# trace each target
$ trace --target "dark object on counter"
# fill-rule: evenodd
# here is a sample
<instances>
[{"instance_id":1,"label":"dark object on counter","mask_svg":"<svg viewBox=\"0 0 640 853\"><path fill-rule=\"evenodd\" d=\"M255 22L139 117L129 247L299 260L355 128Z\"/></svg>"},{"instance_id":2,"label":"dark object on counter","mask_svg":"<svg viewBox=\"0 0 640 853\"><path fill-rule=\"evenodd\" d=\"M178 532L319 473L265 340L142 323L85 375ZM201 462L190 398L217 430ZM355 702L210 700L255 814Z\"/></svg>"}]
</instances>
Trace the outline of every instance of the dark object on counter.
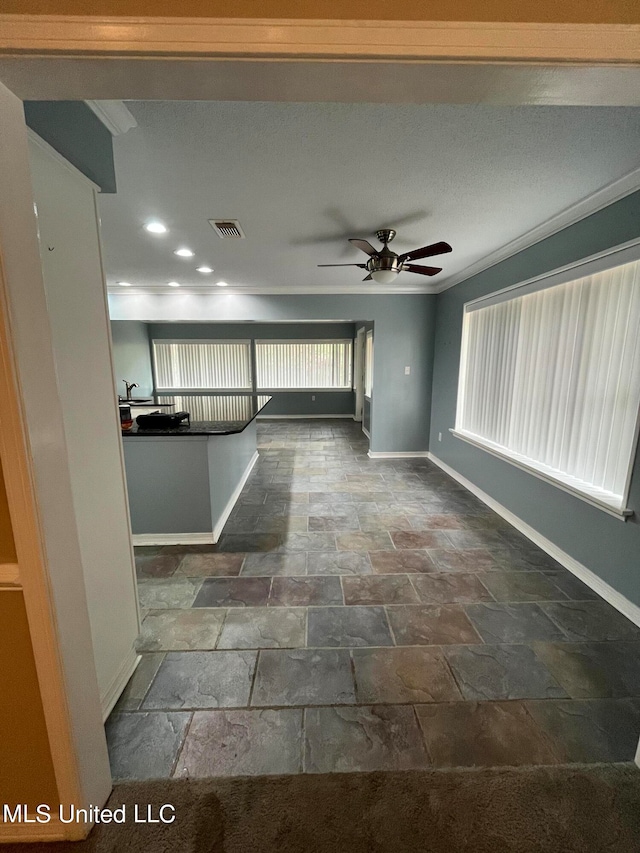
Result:
<instances>
[{"instance_id":1,"label":"dark object on counter","mask_svg":"<svg viewBox=\"0 0 640 853\"><path fill-rule=\"evenodd\" d=\"M122 430L127 430L131 429L133 425L133 421L131 413L131 409L129 405L119 405L120 421Z\"/></svg>"},{"instance_id":2,"label":"dark object on counter","mask_svg":"<svg viewBox=\"0 0 640 853\"><path fill-rule=\"evenodd\" d=\"M143 415L139 415L136 419L136 423L140 429L151 429L155 430L174 429L183 426L190 427L190 413L184 412L172 413L153 412Z\"/></svg>"}]
</instances>

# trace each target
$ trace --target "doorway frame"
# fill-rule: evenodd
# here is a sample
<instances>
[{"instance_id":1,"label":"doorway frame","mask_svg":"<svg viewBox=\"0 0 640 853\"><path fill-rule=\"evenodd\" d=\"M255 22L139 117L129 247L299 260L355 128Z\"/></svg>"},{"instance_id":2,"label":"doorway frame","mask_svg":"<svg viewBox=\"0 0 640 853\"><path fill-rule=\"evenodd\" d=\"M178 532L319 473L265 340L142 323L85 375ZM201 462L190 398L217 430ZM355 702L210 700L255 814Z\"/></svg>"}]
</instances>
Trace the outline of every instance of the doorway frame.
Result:
<instances>
[{"instance_id":1,"label":"doorway frame","mask_svg":"<svg viewBox=\"0 0 640 853\"><path fill-rule=\"evenodd\" d=\"M361 326L356 331L354 359L354 380L355 402L354 420L359 423L363 423L364 407L364 353L365 327Z\"/></svg>"},{"instance_id":2,"label":"doorway frame","mask_svg":"<svg viewBox=\"0 0 640 853\"><path fill-rule=\"evenodd\" d=\"M554 103L615 103L640 105L640 25L534 24L451 22L237 19L110 18L21 15L0 15L0 78L18 98L25 99L40 91L42 99L157 98L164 89L149 70L150 64L173 79L172 95L188 99L202 92L203 81L215 62L219 78L208 96L227 91L227 99L326 100L344 79L343 100L410 101L416 97L453 103L500 102L498 95L506 86L512 103L546 103L539 94L541 78L555 82ZM95 674L86 655L73 654L59 634L61 600L53 594L51 579L52 532L41 520L54 496L43 488L43 480L53 470L33 448L36 427L26 415L35 412L36 379L26 363L30 338L47 329L43 305L33 330L27 329L24 283L40 266L34 220L24 216L12 231L20 237L15 243L0 234L1 298L6 301L7 322L1 327L0 343L6 370L1 377L12 404L0 418L3 458L12 516L25 526L19 537L18 559L60 796L102 805L112 782L103 762L95 762L86 745L105 741L101 721L94 711L84 715L77 686L84 680L90 705L95 706ZM88 833L90 824L42 829L41 837L25 831L24 840L71 839ZM30 203L31 191L28 171L7 176L7 182ZM42 394L54 403L48 414L50 429L61 430L61 412L55 386ZM408 94L396 85L374 91L379 80L401 81L403 74L415 74L415 89ZM89 623L83 616L74 628L77 648L91 648ZM8 116L20 158L23 154L19 123L15 112ZM82 567L76 553L69 569L82 595ZM53 358L44 341L42 377L52 376ZM10 198L0 196L0 224L8 222ZM488 74L487 89L479 94L475 78ZM360 71L373 67L379 77L363 81ZM302 82L291 82L293 64ZM78 68L91 68L91 74L77 75ZM589 73L576 80L576 70Z\"/></svg>"}]
</instances>

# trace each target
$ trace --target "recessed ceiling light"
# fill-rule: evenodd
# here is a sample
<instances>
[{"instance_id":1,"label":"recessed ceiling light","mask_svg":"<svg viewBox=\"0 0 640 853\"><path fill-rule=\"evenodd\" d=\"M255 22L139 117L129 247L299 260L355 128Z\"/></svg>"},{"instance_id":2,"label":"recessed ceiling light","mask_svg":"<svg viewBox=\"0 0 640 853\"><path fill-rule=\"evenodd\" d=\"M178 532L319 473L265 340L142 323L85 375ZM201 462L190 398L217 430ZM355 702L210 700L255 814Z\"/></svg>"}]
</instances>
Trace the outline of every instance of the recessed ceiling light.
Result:
<instances>
[{"instance_id":1,"label":"recessed ceiling light","mask_svg":"<svg viewBox=\"0 0 640 853\"><path fill-rule=\"evenodd\" d=\"M180 287L180 285L178 282L172 281L170 282L168 282L168 286L175 287Z\"/></svg>"},{"instance_id":2,"label":"recessed ceiling light","mask_svg":"<svg viewBox=\"0 0 640 853\"><path fill-rule=\"evenodd\" d=\"M129 282L123 281L118 281L117 284L124 287L130 287L132 286Z\"/></svg>"},{"instance_id":3,"label":"recessed ceiling light","mask_svg":"<svg viewBox=\"0 0 640 853\"><path fill-rule=\"evenodd\" d=\"M201 273L211 273L215 270L207 266L202 266L197 268L197 271Z\"/></svg>"},{"instance_id":4,"label":"recessed ceiling light","mask_svg":"<svg viewBox=\"0 0 640 853\"><path fill-rule=\"evenodd\" d=\"M193 257L194 254L193 251L187 248L180 248L176 250L173 253L181 257Z\"/></svg>"},{"instance_id":5,"label":"recessed ceiling light","mask_svg":"<svg viewBox=\"0 0 640 853\"><path fill-rule=\"evenodd\" d=\"M228 285L228 283L224 281L220 281L216 282L216 285L220 287L227 287Z\"/></svg>"},{"instance_id":6,"label":"recessed ceiling light","mask_svg":"<svg viewBox=\"0 0 640 853\"><path fill-rule=\"evenodd\" d=\"M164 224L158 221L154 220L146 223L144 227L149 232L155 234L164 234L168 230Z\"/></svg>"}]
</instances>

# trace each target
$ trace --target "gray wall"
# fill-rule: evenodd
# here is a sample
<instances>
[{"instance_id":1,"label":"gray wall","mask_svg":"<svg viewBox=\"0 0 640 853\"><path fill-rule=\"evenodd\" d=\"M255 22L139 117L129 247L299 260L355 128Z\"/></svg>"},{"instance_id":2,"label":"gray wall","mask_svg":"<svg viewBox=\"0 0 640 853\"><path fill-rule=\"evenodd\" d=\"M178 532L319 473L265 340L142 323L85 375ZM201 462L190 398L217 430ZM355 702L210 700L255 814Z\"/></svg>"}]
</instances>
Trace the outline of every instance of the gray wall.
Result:
<instances>
[{"instance_id":1,"label":"gray wall","mask_svg":"<svg viewBox=\"0 0 640 853\"><path fill-rule=\"evenodd\" d=\"M111 133L86 104L81 101L24 101L24 110L26 124L100 188L103 193L116 193L116 181Z\"/></svg>"},{"instance_id":2,"label":"gray wall","mask_svg":"<svg viewBox=\"0 0 640 853\"><path fill-rule=\"evenodd\" d=\"M352 339L354 335L354 323L261 323L257 322L247 323L149 323L149 340L158 339L268 339L274 340L283 339Z\"/></svg>"},{"instance_id":3,"label":"gray wall","mask_svg":"<svg viewBox=\"0 0 640 853\"><path fill-rule=\"evenodd\" d=\"M636 456L628 505L638 513L631 520L624 522L501 460L452 436L449 432L455 421L463 304L468 301L636 238L640 237L640 191L602 210L465 282L440 294L437 299L437 310L430 449L438 457L599 576L634 603L640 605L640 481L640 452ZM442 442L438 441L438 432L442 432Z\"/></svg>"},{"instance_id":4,"label":"gray wall","mask_svg":"<svg viewBox=\"0 0 640 853\"><path fill-rule=\"evenodd\" d=\"M130 383L135 381L140 387L133 392L133 397L142 397L150 395L153 391L153 381L149 340L146 323L133 321L111 321L112 348L115 376L116 394L125 396L124 378Z\"/></svg>"},{"instance_id":5,"label":"gray wall","mask_svg":"<svg viewBox=\"0 0 640 853\"><path fill-rule=\"evenodd\" d=\"M232 497L243 477L257 449L257 429L255 420L240 433L226 436L212 436L208 438L208 462L210 489L210 508L212 529L218 538L221 531L217 529Z\"/></svg>"},{"instance_id":6,"label":"gray wall","mask_svg":"<svg viewBox=\"0 0 640 853\"><path fill-rule=\"evenodd\" d=\"M174 533L204 533L212 530L208 451L208 438L204 436L128 436L123 436L123 443L131 522L133 534Z\"/></svg>"},{"instance_id":7,"label":"gray wall","mask_svg":"<svg viewBox=\"0 0 640 853\"><path fill-rule=\"evenodd\" d=\"M306 295L278 296L241 295L209 294L200 297L192 296L188 302L159 294L149 294L135 300L126 295L112 294L110 298L111 317L118 320L137 319L152 321L177 320L185 322L211 320L234 323L250 320L264 322L339 319L354 321L358 318L373 321L375 325L374 370L375 404L372 408L371 431L371 449L375 451L423 451L428 449L436 299L435 295L339 295L317 296ZM411 373L408 377L404 372L405 365L411 365Z\"/></svg>"},{"instance_id":8,"label":"gray wall","mask_svg":"<svg viewBox=\"0 0 640 853\"><path fill-rule=\"evenodd\" d=\"M133 534L165 534L210 533L216 529L257 448L256 425L255 420L240 433L226 436L123 436L124 453L132 530Z\"/></svg>"}]
</instances>

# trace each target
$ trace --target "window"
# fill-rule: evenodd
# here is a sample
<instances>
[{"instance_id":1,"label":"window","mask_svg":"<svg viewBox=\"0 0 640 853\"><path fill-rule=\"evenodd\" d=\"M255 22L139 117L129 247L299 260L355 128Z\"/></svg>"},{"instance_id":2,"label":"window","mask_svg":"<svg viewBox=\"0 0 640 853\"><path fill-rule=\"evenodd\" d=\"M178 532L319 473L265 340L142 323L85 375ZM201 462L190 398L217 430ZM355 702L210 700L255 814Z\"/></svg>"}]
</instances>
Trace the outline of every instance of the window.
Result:
<instances>
[{"instance_id":1,"label":"window","mask_svg":"<svg viewBox=\"0 0 640 853\"><path fill-rule=\"evenodd\" d=\"M294 389L352 389L352 340L298 341L256 341L256 366L257 388L261 390Z\"/></svg>"},{"instance_id":2,"label":"window","mask_svg":"<svg viewBox=\"0 0 640 853\"><path fill-rule=\"evenodd\" d=\"M365 397L371 398L372 392L373 370L373 331L368 331L366 334L365 349Z\"/></svg>"},{"instance_id":3,"label":"window","mask_svg":"<svg viewBox=\"0 0 640 853\"><path fill-rule=\"evenodd\" d=\"M507 291L465 306L458 401L455 433L617 513L624 514L637 433L640 398L640 261L635 261L521 295Z\"/></svg>"},{"instance_id":4,"label":"window","mask_svg":"<svg viewBox=\"0 0 640 853\"><path fill-rule=\"evenodd\" d=\"M233 389L240 390L252 390L250 347L249 341L153 340L153 344L156 384L156 389L223 390Z\"/></svg>"},{"instance_id":5,"label":"window","mask_svg":"<svg viewBox=\"0 0 640 853\"><path fill-rule=\"evenodd\" d=\"M232 421L247 419L252 416L254 409L252 396L196 396L192 395L182 396L158 396L158 403L174 403L174 412L185 411L189 412L191 421L227 420ZM261 395L258 399L258 406L264 405L268 398Z\"/></svg>"}]
</instances>

